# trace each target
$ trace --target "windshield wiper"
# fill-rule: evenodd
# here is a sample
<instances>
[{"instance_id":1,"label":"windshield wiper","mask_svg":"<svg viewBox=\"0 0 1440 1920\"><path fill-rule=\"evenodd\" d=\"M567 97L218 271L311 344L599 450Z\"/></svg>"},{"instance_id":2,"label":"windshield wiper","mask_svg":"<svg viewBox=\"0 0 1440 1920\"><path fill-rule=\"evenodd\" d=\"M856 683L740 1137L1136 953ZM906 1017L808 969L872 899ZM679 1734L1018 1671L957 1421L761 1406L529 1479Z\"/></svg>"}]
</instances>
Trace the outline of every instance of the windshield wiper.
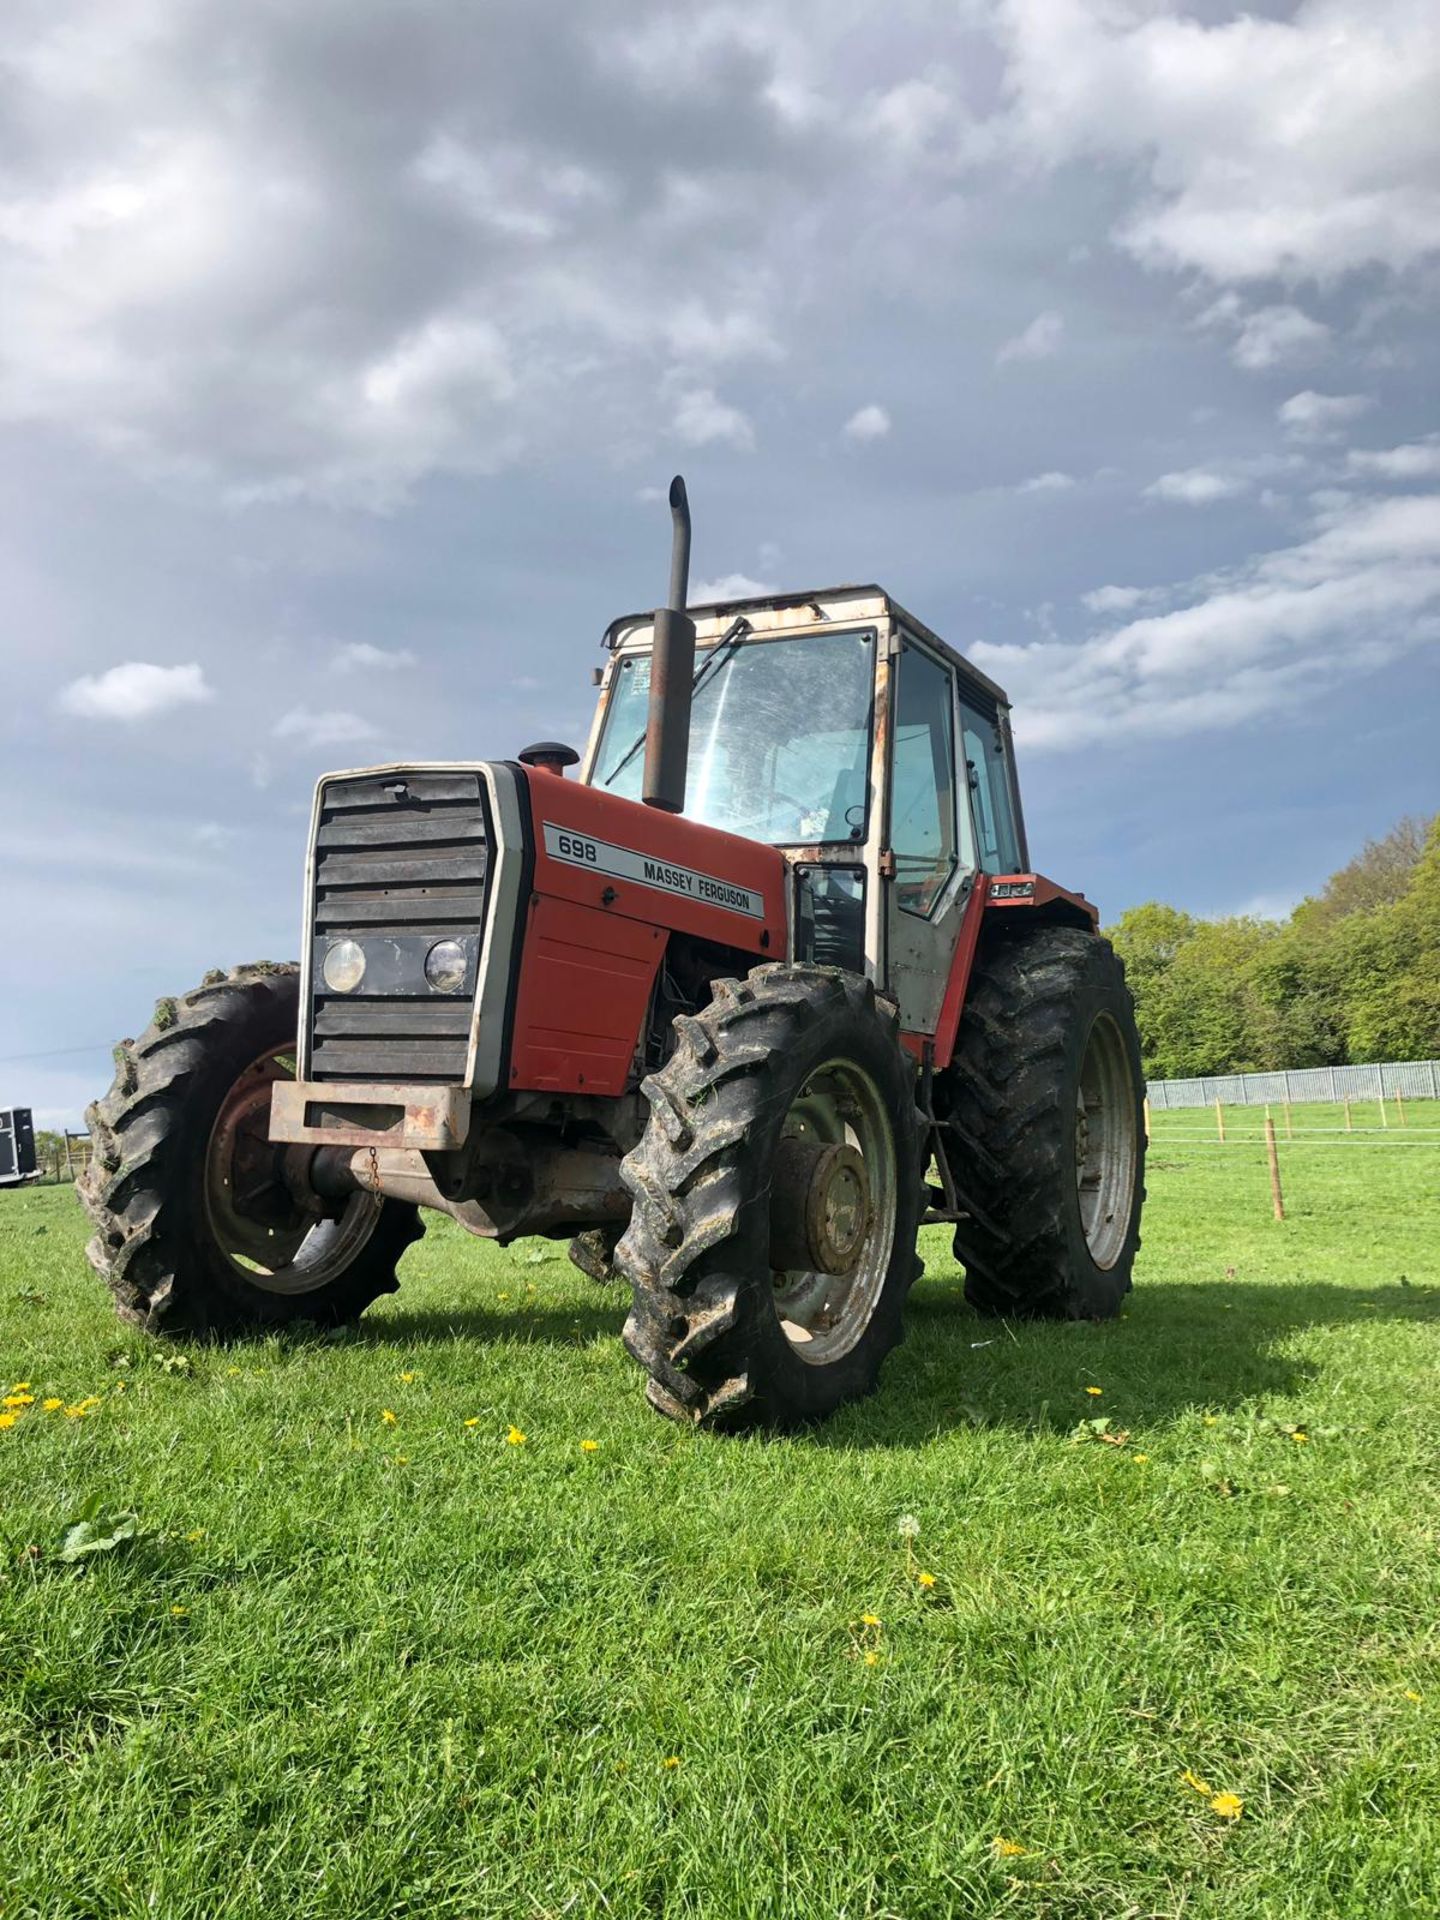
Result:
<instances>
[{"instance_id":1,"label":"windshield wiper","mask_svg":"<svg viewBox=\"0 0 1440 1920\"><path fill-rule=\"evenodd\" d=\"M710 651L692 678L691 689L691 701L707 680L752 631L750 624L743 616L738 616L720 640ZM648 731L648 726L642 729L618 763L601 784L608 789L644 746Z\"/></svg>"}]
</instances>

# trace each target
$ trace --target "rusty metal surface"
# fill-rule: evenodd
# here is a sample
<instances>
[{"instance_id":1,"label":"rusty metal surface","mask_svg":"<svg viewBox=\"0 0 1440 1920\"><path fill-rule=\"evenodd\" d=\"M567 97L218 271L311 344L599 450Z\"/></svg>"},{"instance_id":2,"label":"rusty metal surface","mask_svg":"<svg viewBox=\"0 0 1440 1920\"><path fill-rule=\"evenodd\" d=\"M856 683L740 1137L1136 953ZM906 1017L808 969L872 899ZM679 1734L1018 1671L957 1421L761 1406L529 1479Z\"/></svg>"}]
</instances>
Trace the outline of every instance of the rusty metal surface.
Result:
<instances>
[{"instance_id":1,"label":"rusty metal surface","mask_svg":"<svg viewBox=\"0 0 1440 1920\"><path fill-rule=\"evenodd\" d=\"M319 1146L343 1146L448 1151L463 1145L468 1134L471 1109L470 1096L463 1088L374 1083L309 1082L299 1080L277 1083L271 1096L270 1141Z\"/></svg>"}]
</instances>

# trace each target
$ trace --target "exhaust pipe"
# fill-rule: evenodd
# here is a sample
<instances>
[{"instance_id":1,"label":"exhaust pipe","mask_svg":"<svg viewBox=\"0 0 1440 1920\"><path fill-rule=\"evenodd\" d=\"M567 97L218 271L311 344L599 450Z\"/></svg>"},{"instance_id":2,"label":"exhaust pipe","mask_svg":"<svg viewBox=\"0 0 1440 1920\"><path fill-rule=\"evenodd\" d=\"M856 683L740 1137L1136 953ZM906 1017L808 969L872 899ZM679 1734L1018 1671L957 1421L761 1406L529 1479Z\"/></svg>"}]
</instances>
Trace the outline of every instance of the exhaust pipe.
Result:
<instances>
[{"instance_id":1,"label":"exhaust pipe","mask_svg":"<svg viewBox=\"0 0 1440 1920\"><path fill-rule=\"evenodd\" d=\"M686 611L691 539L691 522L684 479L678 474L672 481L669 493L673 527L669 604L655 612L654 638L641 796L645 804L670 813L682 813L685 801L696 630Z\"/></svg>"}]
</instances>

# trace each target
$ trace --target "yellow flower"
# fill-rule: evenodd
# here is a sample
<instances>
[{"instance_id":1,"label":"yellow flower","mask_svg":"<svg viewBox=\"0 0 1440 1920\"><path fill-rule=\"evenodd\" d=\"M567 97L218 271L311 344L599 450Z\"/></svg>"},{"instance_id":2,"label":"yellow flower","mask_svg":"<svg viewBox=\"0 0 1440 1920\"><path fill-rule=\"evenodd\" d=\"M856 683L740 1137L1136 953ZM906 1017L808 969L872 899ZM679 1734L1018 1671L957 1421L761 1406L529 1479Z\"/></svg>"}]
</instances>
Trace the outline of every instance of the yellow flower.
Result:
<instances>
[{"instance_id":1,"label":"yellow flower","mask_svg":"<svg viewBox=\"0 0 1440 1920\"><path fill-rule=\"evenodd\" d=\"M1206 1426L1213 1426L1218 1424L1218 1417L1212 1414L1202 1415L1202 1423Z\"/></svg>"},{"instance_id":2,"label":"yellow flower","mask_svg":"<svg viewBox=\"0 0 1440 1920\"><path fill-rule=\"evenodd\" d=\"M1214 1791L1210 1784L1190 1769L1186 1769L1182 1775L1182 1780L1197 1793L1208 1798Z\"/></svg>"},{"instance_id":3,"label":"yellow flower","mask_svg":"<svg viewBox=\"0 0 1440 1920\"><path fill-rule=\"evenodd\" d=\"M0 1412L0 1429L6 1429L11 1428L16 1425L17 1417L14 1413L8 1412Z\"/></svg>"},{"instance_id":4,"label":"yellow flower","mask_svg":"<svg viewBox=\"0 0 1440 1920\"><path fill-rule=\"evenodd\" d=\"M662 1763L665 1769L669 1770L673 1770L679 1767L681 1763L679 1755L670 1755L665 1757Z\"/></svg>"},{"instance_id":5,"label":"yellow flower","mask_svg":"<svg viewBox=\"0 0 1440 1920\"><path fill-rule=\"evenodd\" d=\"M933 1573L922 1571L917 1574L917 1580L920 1587L927 1589L933 1589L936 1585L936 1577Z\"/></svg>"},{"instance_id":6,"label":"yellow flower","mask_svg":"<svg viewBox=\"0 0 1440 1920\"><path fill-rule=\"evenodd\" d=\"M1238 1819L1243 1811L1243 1800L1232 1792L1222 1792L1214 1795L1210 1801L1211 1810L1222 1818L1230 1820Z\"/></svg>"},{"instance_id":7,"label":"yellow flower","mask_svg":"<svg viewBox=\"0 0 1440 1920\"><path fill-rule=\"evenodd\" d=\"M1135 1463L1142 1464L1148 1463L1149 1456L1142 1452L1138 1452L1132 1455L1132 1458Z\"/></svg>"},{"instance_id":8,"label":"yellow flower","mask_svg":"<svg viewBox=\"0 0 1440 1920\"><path fill-rule=\"evenodd\" d=\"M881 1618L872 1612L866 1612L861 1615L861 1625L866 1627L877 1628L882 1625Z\"/></svg>"},{"instance_id":9,"label":"yellow flower","mask_svg":"<svg viewBox=\"0 0 1440 1920\"><path fill-rule=\"evenodd\" d=\"M477 1427L480 1423L479 1417L472 1417L464 1420L463 1425L467 1428L473 1429Z\"/></svg>"},{"instance_id":10,"label":"yellow flower","mask_svg":"<svg viewBox=\"0 0 1440 1920\"><path fill-rule=\"evenodd\" d=\"M1309 1438L1308 1434L1300 1430L1296 1430L1291 1434L1292 1442L1303 1444L1308 1443Z\"/></svg>"},{"instance_id":11,"label":"yellow flower","mask_svg":"<svg viewBox=\"0 0 1440 1920\"><path fill-rule=\"evenodd\" d=\"M86 1417L89 1409L83 1402L73 1405L66 1406L64 1410L67 1418L78 1419Z\"/></svg>"},{"instance_id":12,"label":"yellow flower","mask_svg":"<svg viewBox=\"0 0 1440 1920\"><path fill-rule=\"evenodd\" d=\"M600 1446L599 1442L592 1439L584 1439L580 1444L580 1451L587 1453L593 1453L599 1450Z\"/></svg>"},{"instance_id":13,"label":"yellow flower","mask_svg":"<svg viewBox=\"0 0 1440 1920\"><path fill-rule=\"evenodd\" d=\"M399 1381L403 1384L409 1385L414 1383L417 1377L415 1371L401 1371L398 1376Z\"/></svg>"},{"instance_id":14,"label":"yellow flower","mask_svg":"<svg viewBox=\"0 0 1440 1920\"><path fill-rule=\"evenodd\" d=\"M1102 1395L1103 1389L1097 1386L1086 1386L1084 1390L1087 1395L1094 1397Z\"/></svg>"},{"instance_id":15,"label":"yellow flower","mask_svg":"<svg viewBox=\"0 0 1440 1920\"><path fill-rule=\"evenodd\" d=\"M196 1543L204 1537L205 1530L202 1528L194 1528L187 1533L185 1537L188 1543Z\"/></svg>"},{"instance_id":16,"label":"yellow flower","mask_svg":"<svg viewBox=\"0 0 1440 1920\"><path fill-rule=\"evenodd\" d=\"M395 1465L405 1465L409 1464L409 1457L397 1454L392 1458Z\"/></svg>"},{"instance_id":17,"label":"yellow flower","mask_svg":"<svg viewBox=\"0 0 1440 1920\"><path fill-rule=\"evenodd\" d=\"M1022 1857L1027 1850L1015 1841L996 1835L992 1842L993 1850L998 1858L1013 1858Z\"/></svg>"},{"instance_id":18,"label":"yellow flower","mask_svg":"<svg viewBox=\"0 0 1440 1920\"><path fill-rule=\"evenodd\" d=\"M510 1295L508 1291L501 1291L497 1296L500 1301L508 1301Z\"/></svg>"},{"instance_id":19,"label":"yellow flower","mask_svg":"<svg viewBox=\"0 0 1440 1920\"><path fill-rule=\"evenodd\" d=\"M10 1390L12 1394L16 1394L28 1392L31 1387L31 1383L27 1380L15 1383Z\"/></svg>"},{"instance_id":20,"label":"yellow flower","mask_svg":"<svg viewBox=\"0 0 1440 1920\"><path fill-rule=\"evenodd\" d=\"M60 1409L64 1404L61 1398L52 1396L45 1399L42 1403L43 1410L49 1412Z\"/></svg>"},{"instance_id":21,"label":"yellow flower","mask_svg":"<svg viewBox=\"0 0 1440 1920\"><path fill-rule=\"evenodd\" d=\"M864 1657L865 1664L872 1667L878 1665L880 1661L880 1655L878 1651L872 1649L865 1652Z\"/></svg>"},{"instance_id":22,"label":"yellow flower","mask_svg":"<svg viewBox=\"0 0 1440 1920\"><path fill-rule=\"evenodd\" d=\"M1422 1694L1418 1691L1408 1688L1404 1690L1404 1697L1412 1703L1420 1703L1423 1698Z\"/></svg>"},{"instance_id":23,"label":"yellow flower","mask_svg":"<svg viewBox=\"0 0 1440 1920\"><path fill-rule=\"evenodd\" d=\"M242 1369L237 1366L230 1366L225 1369L227 1377L240 1377L242 1373Z\"/></svg>"},{"instance_id":24,"label":"yellow flower","mask_svg":"<svg viewBox=\"0 0 1440 1920\"><path fill-rule=\"evenodd\" d=\"M189 1615L189 1608L183 1605L175 1604L170 1607L171 1616L182 1617Z\"/></svg>"},{"instance_id":25,"label":"yellow flower","mask_svg":"<svg viewBox=\"0 0 1440 1920\"><path fill-rule=\"evenodd\" d=\"M517 1447L525 1445L527 1437L524 1432L512 1424L506 1435L507 1444Z\"/></svg>"},{"instance_id":26,"label":"yellow flower","mask_svg":"<svg viewBox=\"0 0 1440 1920\"><path fill-rule=\"evenodd\" d=\"M381 1422L388 1426L394 1426L398 1424L397 1416L391 1409L383 1409L380 1415Z\"/></svg>"},{"instance_id":27,"label":"yellow flower","mask_svg":"<svg viewBox=\"0 0 1440 1920\"><path fill-rule=\"evenodd\" d=\"M7 1410L19 1410L33 1404L34 1398L32 1394L16 1391L4 1397L0 1404Z\"/></svg>"}]
</instances>

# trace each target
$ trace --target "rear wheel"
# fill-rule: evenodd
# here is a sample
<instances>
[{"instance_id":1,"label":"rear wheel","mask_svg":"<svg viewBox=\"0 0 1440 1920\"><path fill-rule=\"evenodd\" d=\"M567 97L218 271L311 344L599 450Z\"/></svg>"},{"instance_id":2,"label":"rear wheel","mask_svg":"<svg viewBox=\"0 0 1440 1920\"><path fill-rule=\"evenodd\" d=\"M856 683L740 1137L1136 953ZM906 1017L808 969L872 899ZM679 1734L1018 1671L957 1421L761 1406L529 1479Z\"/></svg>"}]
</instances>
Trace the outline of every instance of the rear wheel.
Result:
<instances>
[{"instance_id":1,"label":"rear wheel","mask_svg":"<svg viewBox=\"0 0 1440 1920\"><path fill-rule=\"evenodd\" d=\"M116 1050L117 1077L108 1095L87 1113L94 1150L79 1192L97 1230L86 1255L113 1292L119 1317L150 1332L181 1335L228 1331L305 1319L328 1325L355 1317L380 1293L394 1290L400 1254L422 1232L416 1208L361 1191L340 1203L322 1203L305 1184L306 1149L272 1144L267 1136L271 1090L276 1080L293 1077L299 977L294 966L259 965L212 977L194 993L161 1001L146 1033Z\"/></svg>"},{"instance_id":2,"label":"rear wheel","mask_svg":"<svg viewBox=\"0 0 1440 1920\"><path fill-rule=\"evenodd\" d=\"M650 1374L646 1395L661 1412L692 1424L790 1426L817 1419L874 1388L884 1357L900 1338L903 1301L919 1269L915 1247L920 1198L920 1117L915 1102L913 1064L899 1046L897 1018L863 979L835 970L769 965L738 981L720 981L705 1012L676 1020L677 1045L667 1065L643 1085L651 1110L646 1134L622 1167L635 1206L615 1258L634 1290L625 1344Z\"/></svg>"},{"instance_id":3,"label":"rear wheel","mask_svg":"<svg viewBox=\"0 0 1440 1920\"><path fill-rule=\"evenodd\" d=\"M1077 929L1051 926L992 949L976 966L952 1066L936 1083L937 1112L957 1124L956 1149L974 1216L956 1227L953 1250L966 1269L965 1296L984 1313L1087 1319L1113 1318L1130 1288L1144 1194L1143 1078L1132 1002L1122 964L1107 941Z\"/></svg>"}]
</instances>

